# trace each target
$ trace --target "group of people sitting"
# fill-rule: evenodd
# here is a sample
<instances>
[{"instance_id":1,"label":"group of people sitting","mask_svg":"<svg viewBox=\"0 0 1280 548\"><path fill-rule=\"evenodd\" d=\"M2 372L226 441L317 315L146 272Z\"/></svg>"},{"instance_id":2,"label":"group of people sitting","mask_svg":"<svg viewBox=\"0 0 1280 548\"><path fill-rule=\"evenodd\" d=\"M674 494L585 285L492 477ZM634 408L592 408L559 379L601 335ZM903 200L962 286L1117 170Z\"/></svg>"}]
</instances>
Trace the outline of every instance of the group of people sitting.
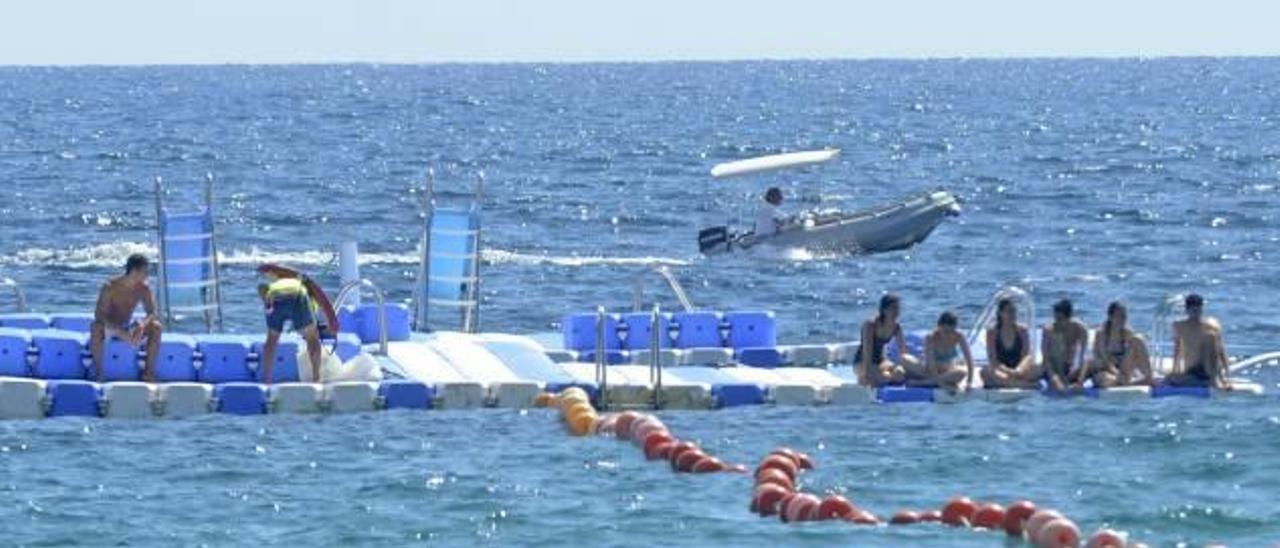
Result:
<instances>
[{"instance_id":1,"label":"group of people sitting","mask_svg":"<svg viewBox=\"0 0 1280 548\"><path fill-rule=\"evenodd\" d=\"M1074 316L1072 301L1064 299L1055 304L1053 321L1043 327L1038 361L1028 327L1018 322L1017 304L1009 298L998 300L995 323L984 331L988 364L979 373L984 388L1038 389L1043 381L1048 389L1062 393L1083 391L1088 383L1097 388L1164 383L1177 386L1205 386L1229 390L1228 363L1219 322L1203 315L1204 300L1196 293L1185 297L1186 317L1172 325L1174 349L1171 373L1157 380L1145 339L1127 326L1127 308L1120 301L1109 303L1105 321L1094 330L1092 352L1089 352L1089 328ZM958 317L951 311L941 313L935 329L926 336L921 357L910 355L900 322L901 300L894 294L882 296L876 316L863 323L861 341L854 363L854 373L864 386L900 385L942 388L954 391L973 387L975 367L970 344L958 329ZM898 351L886 352L891 342Z\"/></svg>"}]
</instances>

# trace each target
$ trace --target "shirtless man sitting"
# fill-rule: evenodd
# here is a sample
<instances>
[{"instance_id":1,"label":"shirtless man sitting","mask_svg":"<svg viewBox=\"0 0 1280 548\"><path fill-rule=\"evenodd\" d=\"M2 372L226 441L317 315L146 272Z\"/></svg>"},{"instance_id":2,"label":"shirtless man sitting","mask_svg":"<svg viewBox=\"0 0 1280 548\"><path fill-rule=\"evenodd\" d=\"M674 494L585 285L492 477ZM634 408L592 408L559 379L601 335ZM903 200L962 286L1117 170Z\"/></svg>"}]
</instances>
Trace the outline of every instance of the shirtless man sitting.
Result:
<instances>
[{"instance_id":1,"label":"shirtless man sitting","mask_svg":"<svg viewBox=\"0 0 1280 548\"><path fill-rule=\"evenodd\" d=\"M1041 344L1041 350L1044 361L1043 370L1050 389L1056 392L1067 392L1071 390L1082 390L1087 371L1083 364L1083 358L1088 339L1088 328L1078 319L1073 318L1073 306L1070 300L1064 299L1053 305L1054 321L1044 328Z\"/></svg>"},{"instance_id":2,"label":"shirtless man sitting","mask_svg":"<svg viewBox=\"0 0 1280 548\"><path fill-rule=\"evenodd\" d=\"M1174 339L1174 359L1171 371L1165 380L1168 384L1176 386L1208 386L1218 389L1229 389L1227 356L1222 338L1222 332L1220 324L1215 318L1203 316L1203 298L1197 294L1191 294L1186 297L1184 302L1187 318L1176 322L1171 326Z\"/></svg>"},{"instance_id":3,"label":"shirtless man sitting","mask_svg":"<svg viewBox=\"0 0 1280 548\"><path fill-rule=\"evenodd\" d=\"M103 362L103 350L108 337L124 341L134 347L146 343L146 355L142 379L147 382L154 382L155 362L159 353L162 326L157 316L155 300L147 283L149 272L149 261L144 255L135 254L128 257L124 275L113 278L104 283L98 297L91 332L90 346L96 378L100 382L104 381ZM133 321L132 315L140 302L143 306L147 316L139 321Z\"/></svg>"}]
</instances>

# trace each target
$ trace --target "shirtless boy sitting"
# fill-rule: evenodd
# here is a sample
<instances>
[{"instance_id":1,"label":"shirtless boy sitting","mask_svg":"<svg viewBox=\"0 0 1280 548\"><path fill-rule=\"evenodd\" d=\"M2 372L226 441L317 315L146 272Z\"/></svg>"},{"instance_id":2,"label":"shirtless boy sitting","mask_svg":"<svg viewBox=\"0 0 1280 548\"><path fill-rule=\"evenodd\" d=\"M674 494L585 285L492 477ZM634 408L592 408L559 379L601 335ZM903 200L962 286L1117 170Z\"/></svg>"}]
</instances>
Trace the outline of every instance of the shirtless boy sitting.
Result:
<instances>
[{"instance_id":1,"label":"shirtless boy sitting","mask_svg":"<svg viewBox=\"0 0 1280 548\"><path fill-rule=\"evenodd\" d=\"M1164 379L1168 384L1179 386L1207 386L1219 389L1229 389L1227 356L1222 337L1222 330L1219 322L1215 318L1203 316L1204 300L1199 294L1189 294L1184 301L1187 317L1174 323L1171 328L1174 339L1174 360L1171 373Z\"/></svg>"},{"instance_id":2,"label":"shirtless boy sitting","mask_svg":"<svg viewBox=\"0 0 1280 548\"><path fill-rule=\"evenodd\" d=\"M149 272L149 261L144 255L135 254L128 257L124 275L112 278L103 284L98 298L91 330L90 346L96 378L100 382L104 381L103 364L103 352L107 337L122 340L135 347L146 343L146 357L142 377L144 381L154 382L155 362L159 353L162 327L157 315L155 300L147 283ZM139 321L133 321L132 314L141 302L147 315Z\"/></svg>"},{"instance_id":3,"label":"shirtless boy sitting","mask_svg":"<svg viewBox=\"0 0 1280 548\"><path fill-rule=\"evenodd\" d=\"M1073 306L1070 300L1064 299L1053 305L1054 321L1045 326L1041 343L1042 347L1043 370L1050 389L1056 392L1063 393L1074 390L1083 390L1087 371L1083 366L1083 358L1088 339L1088 329L1081 321L1073 317Z\"/></svg>"}]
</instances>

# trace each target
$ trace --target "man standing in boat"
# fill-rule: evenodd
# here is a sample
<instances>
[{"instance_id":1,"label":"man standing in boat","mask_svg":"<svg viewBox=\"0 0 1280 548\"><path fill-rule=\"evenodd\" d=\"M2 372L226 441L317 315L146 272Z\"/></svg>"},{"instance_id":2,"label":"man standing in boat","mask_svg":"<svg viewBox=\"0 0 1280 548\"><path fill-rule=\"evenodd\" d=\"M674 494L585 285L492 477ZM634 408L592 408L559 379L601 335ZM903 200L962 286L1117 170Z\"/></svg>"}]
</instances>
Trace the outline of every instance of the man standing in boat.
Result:
<instances>
[{"instance_id":1,"label":"man standing in boat","mask_svg":"<svg viewBox=\"0 0 1280 548\"><path fill-rule=\"evenodd\" d=\"M157 309L154 297L147 282L149 274L149 260L140 253L128 256L125 267L125 274L112 278L103 284L99 294L91 327L90 349L96 378L99 382L104 381L104 347L108 337L124 341L135 348L145 343L145 363L141 378L147 382L154 382L155 363L158 356L161 339L162 326L157 316ZM141 302L147 315L139 321L133 321L133 313Z\"/></svg>"},{"instance_id":2,"label":"man standing in boat","mask_svg":"<svg viewBox=\"0 0 1280 548\"><path fill-rule=\"evenodd\" d=\"M782 191L776 187L770 187L763 196L763 201L756 215L753 230L755 237L759 238L771 236L777 233L779 227L787 218L782 212L780 207L784 199Z\"/></svg>"}]
</instances>

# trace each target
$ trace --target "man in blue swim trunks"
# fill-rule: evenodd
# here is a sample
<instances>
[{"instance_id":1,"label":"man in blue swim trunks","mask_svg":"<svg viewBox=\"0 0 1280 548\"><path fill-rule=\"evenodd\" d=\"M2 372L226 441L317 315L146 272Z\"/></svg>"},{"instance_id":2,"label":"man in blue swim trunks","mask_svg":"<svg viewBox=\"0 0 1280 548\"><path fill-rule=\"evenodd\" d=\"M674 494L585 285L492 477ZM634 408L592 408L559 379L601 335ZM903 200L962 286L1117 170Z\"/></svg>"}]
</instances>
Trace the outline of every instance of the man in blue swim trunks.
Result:
<instances>
[{"instance_id":1,"label":"man in blue swim trunks","mask_svg":"<svg viewBox=\"0 0 1280 548\"><path fill-rule=\"evenodd\" d=\"M268 332L260 362L262 367L264 382L269 384L272 378L271 374L280 337L287 323L291 324L293 330L301 334L306 342L308 355L311 363L313 382L321 382L321 347L316 318L317 310L302 280L298 278L281 278L269 283L260 284L258 289L265 308Z\"/></svg>"},{"instance_id":2,"label":"man in blue swim trunks","mask_svg":"<svg viewBox=\"0 0 1280 548\"><path fill-rule=\"evenodd\" d=\"M162 330L154 297L147 282L149 274L149 260L141 254L133 254L127 258L124 275L112 278L104 283L99 294L90 331L90 348L96 381L105 381L103 368L105 343L110 338L121 340L136 348L145 344L146 357L141 379L147 382L154 382L155 363L158 356ZM133 320L133 314L140 303L147 315L140 320Z\"/></svg>"}]
</instances>

